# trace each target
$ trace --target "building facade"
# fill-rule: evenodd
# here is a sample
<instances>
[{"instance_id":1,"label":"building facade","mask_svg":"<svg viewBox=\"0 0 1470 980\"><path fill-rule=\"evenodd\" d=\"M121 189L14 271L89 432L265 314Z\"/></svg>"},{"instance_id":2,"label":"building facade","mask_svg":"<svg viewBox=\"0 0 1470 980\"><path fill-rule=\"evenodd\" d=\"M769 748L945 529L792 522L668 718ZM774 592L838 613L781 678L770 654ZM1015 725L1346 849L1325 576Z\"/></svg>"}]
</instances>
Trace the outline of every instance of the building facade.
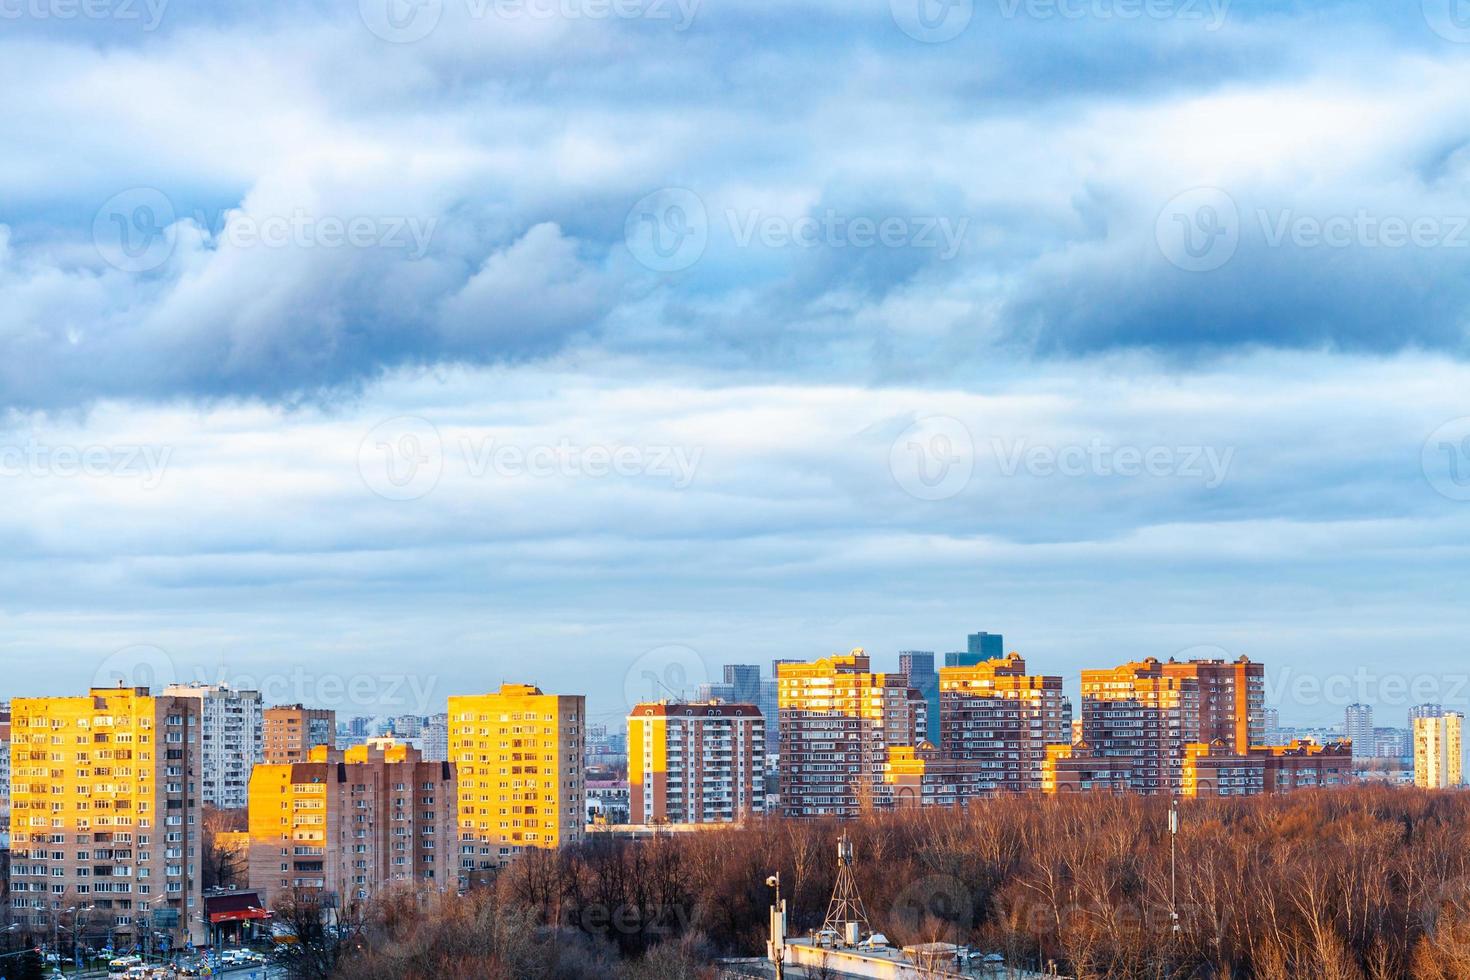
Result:
<instances>
[{"instance_id":1,"label":"building facade","mask_svg":"<svg viewBox=\"0 0 1470 980\"><path fill-rule=\"evenodd\" d=\"M1163 664L1154 657L1110 669L1084 670L1081 675L1082 713L1082 740L1098 755L1128 760L1132 791L1148 794L1178 792L1184 745L1199 740L1200 712L1198 681L1192 677L1164 673Z\"/></svg>"},{"instance_id":2,"label":"building facade","mask_svg":"<svg viewBox=\"0 0 1470 980\"><path fill-rule=\"evenodd\" d=\"M1358 759L1376 758L1376 745L1372 706L1354 703L1345 709L1344 734L1351 742L1353 758Z\"/></svg>"},{"instance_id":3,"label":"building facade","mask_svg":"<svg viewBox=\"0 0 1470 980\"><path fill-rule=\"evenodd\" d=\"M944 755L967 766L976 776L970 788L984 792L1040 790L1047 745L1070 743L1070 718L1060 676L1028 675L1025 660L1014 652L1006 657L988 660L970 667L946 667L939 670L940 704L939 720L940 740Z\"/></svg>"},{"instance_id":4,"label":"building facade","mask_svg":"<svg viewBox=\"0 0 1470 980\"><path fill-rule=\"evenodd\" d=\"M689 703L662 701L637 705L627 719L629 736L628 780L630 821L645 824L692 824L741 822L764 812L765 721L756 705L718 702Z\"/></svg>"},{"instance_id":5,"label":"building facade","mask_svg":"<svg viewBox=\"0 0 1470 980\"><path fill-rule=\"evenodd\" d=\"M1462 731L1463 717L1459 712L1442 711L1439 715L1426 715L1413 718L1414 758L1414 771L1415 785L1424 788L1448 788L1462 786Z\"/></svg>"},{"instance_id":6,"label":"building facade","mask_svg":"<svg viewBox=\"0 0 1470 980\"><path fill-rule=\"evenodd\" d=\"M175 946L204 938L197 919L202 908L200 834L202 746L201 701L194 697L153 696L147 687L93 688L86 697L19 698L12 703L11 912L15 923L28 931L53 932L59 925L79 930L84 942L151 943L161 933ZM61 922L68 911L86 907L82 921Z\"/></svg>"},{"instance_id":7,"label":"building facade","mask_svg":"<svg viewBox=\"0 0 1470 980\"><path fill-rule=\"evenodd\" d=\"M202 724L202 798L205 805L226 809L244 809L248 803L248 787L252 768L263 759L263 704L259 691L236 690L226 685L189 684L168 686L164 690L164 696L194 698L200 701Z\"/></svg>"},{"instance_id":8,"label":"building facade","mask_svg":"<svg viewBox=\"0 0 1470 980\"><path fill-rule=\"evenodd\" d=\"M322 746L336 748L336 719L334 710L308 708L300 704L267 708L263 713L263 762L276 765L308 761L314 749Z\"/></svg>"},{"instance_id":9,"label":"building facade","mask_svg":"<svg viewBox=\"0 0 1470 980\"><path fill-rule=\"evenodd\" d=\"M0 702L0 851L8 850L10 828L9 824L10 804L11 759L10 749L11 727L10 702ZM5 884L8 889L8 874L5 878Z\"/></svg>"},{"instance_id":10,"label":"building facade","mask_svg":"<svg viewBox=\"0 0 1470 980\"><path fill-rule=\"evenodd\" d=\"M936 670L934 653L930 651L900 651L899 672L906 676L910 687L918 691L925 700L930 730L928 739L938 747L943 736L938 723L940 716L939 674Z\"/></svg>"},{"instance_id":11,"label":"building facade","mask_svg":"<svg viewBox=\"0 0 1470 980\"><path fill-rule=\"evenodd\" d=\"M586 806L584 760L586 731L585 697L578 695L545 694L533 685L505 684L495 694L449 697L449 751L459 779L460 869L464 875L505 865L528 848L553 848L582 841L585 833Z\"/></svg>"},{"instance_id":12,"label":"building facade","mask_svg":"<svg viewBox=\"0 0 1470 980\"><path fill-rule=\"evenodd\" d=\"M440 891L457 888L456 824L457 788L453 767L446 762L425 762L419 749L388 739L379 739L341 751L317 745L306 762L258 765L250 783L249 846L249 880L270 904L287 894L316 893L344 908L366 901L390 888L405 887Z\"/></svg>"},{"instance_id":13,"label":"building facade","mask_svg":"<svg viewBox=\"0 0 1470 980\"><path fill-rule=\"evenodd\" d=\"M790 817L852 816L878 803L889 747L916 746L925 738L927 708L923 699L902 674L872 673L869 657L858 648L847 655L834 656L811 663L782 663L778 667L781 754L779 784L782 810Z\"/></svg>"},{"instance_id":14,"label":"building facade","mask_svg":"<svg viewBox=\"0 0 1470 980\"><path fill-rule=\"evenodd\" d=\"M449 733L448 713L441 713L429 717L423 731L423 752L425 761L449 761L448 745Z\"/></svg>"}]
</instances>

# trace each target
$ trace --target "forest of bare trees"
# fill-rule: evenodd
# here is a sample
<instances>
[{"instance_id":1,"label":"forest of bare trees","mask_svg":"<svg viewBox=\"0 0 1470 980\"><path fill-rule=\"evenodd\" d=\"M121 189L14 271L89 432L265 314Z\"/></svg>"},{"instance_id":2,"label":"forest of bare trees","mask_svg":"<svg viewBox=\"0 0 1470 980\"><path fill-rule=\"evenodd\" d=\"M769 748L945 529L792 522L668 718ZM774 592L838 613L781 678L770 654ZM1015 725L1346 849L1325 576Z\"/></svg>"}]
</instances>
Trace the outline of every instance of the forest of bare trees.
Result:
<instances>
[{"instance_id":1,"label":"forest of bare trees","mask_svg":"<svg viewBox=\"0 0 1470 980\"><path fill-rule=\"evenodd\" d=\"M873 927L897 944L934 940L965 942L1005 954L1014 965L1035 967L1052 961L1063 974L1084 978L1225 978L1355 980L1470 978L1470 794L1365 787L1228 801L1185 801L1172 887L1166 800L1128 796L1015 796L979 801L967 808L875 813L846 825L857 848L857 875ZM398 896L371 909L335 971L344 980L619 977L640 980L705 977L715 955L761 955L771 872L781 871L793 932L819 926L833 881L836 824L771 819L752 826L634 842L599 840L557 853L534 852L503 873L493 886L459 897Z\"/></svg>"}]
</instances>

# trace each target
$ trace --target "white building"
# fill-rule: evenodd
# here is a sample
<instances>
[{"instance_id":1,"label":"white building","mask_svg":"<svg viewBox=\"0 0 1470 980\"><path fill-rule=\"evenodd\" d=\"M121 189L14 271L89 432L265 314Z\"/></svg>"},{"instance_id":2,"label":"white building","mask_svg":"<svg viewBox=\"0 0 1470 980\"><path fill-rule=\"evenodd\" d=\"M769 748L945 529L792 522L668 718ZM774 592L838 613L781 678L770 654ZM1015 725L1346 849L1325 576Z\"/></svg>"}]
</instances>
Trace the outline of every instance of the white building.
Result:
<instances>
[{"instance_id":1,"label":"white building","mask_svg":"<svg viewBox=\"0 0 1470 980\"><path fill-rule=\"evenodd\" d=\"M1415 785L1424 788L1444 788L1457 787L1462 784L1462 741L1461 736L1463 717L1460 713L1451 711L1438 716L1418 717L1413 718Z\"/></svg>"},{"instance_id":2,"label":"white building","mask_svg":"<svg viewBox=\"0 0 1470 980\"><path fill-rule=\"evenodd\" d=\"M431 716L423 729L422 746L424 761L439 762L448 761L449 755L448 747L449 717L447 713Z\"/></svg>"},{"instance_id":3,"label":"white building","mask_svg":"<svg viewBox=\"0 0 1470 980\"><path fill-rule=\"evenodd\" d=\"M236 690L224 685L195 684L171 685L163 692L165 696L197 698L201 701L202 755L201 795L203 804L223 809L242 809L248 806L248 786L253 766L263 760L263 704L260 692Z\"/></svg>"}]
</instances>

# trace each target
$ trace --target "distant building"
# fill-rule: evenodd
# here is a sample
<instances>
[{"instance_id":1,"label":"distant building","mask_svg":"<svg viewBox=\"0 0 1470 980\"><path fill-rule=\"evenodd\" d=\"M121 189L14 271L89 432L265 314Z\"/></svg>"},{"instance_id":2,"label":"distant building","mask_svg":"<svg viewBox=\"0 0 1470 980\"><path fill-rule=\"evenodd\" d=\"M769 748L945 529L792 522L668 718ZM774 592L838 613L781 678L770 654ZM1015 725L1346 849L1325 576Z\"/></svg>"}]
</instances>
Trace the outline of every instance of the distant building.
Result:
<instances>
[{"instance_id":1,"label":"distant building","mask_svg":"<svg viewBox=\"0 0 1470 980\"><path fill-rule=\"evenodd\" d=\"M849 654L832 656L812 663L783 663L778 666L780 727L781 731L780 796L783 812L792 817L852 816L877 804L889 747L918 745L925 735L927 706L917 691L909 687L905 675L871 672L869 656L859 648Z\"/></svg>"},{"instance_id":2,"label":"distant building","mask_svg":"<svg viewBox=\"0 0 1470 980\"><path fill-rule=\"evenodd\" d=\"M627 825L631 823L630 794L630 785L627 780L615 779L589 779L586 784L586 794L588 814L587 820L588 824Z\"/></svg>"},{"instance_id":3,"label":"distant building","mask_svg":"<svg viewBox=\"0 0 1470 980\"><path fill-rule=\"evenodd\" d=\"M267 708L263 713L264 725L263 756L267 764L285 764L308 761L314 748L322 746L334 748L336 744L336 729L335 710L308 708L300 704Z\"/></svg>"},{"instance_id":4,"label":"distant building","mask_svg":"<svg viewBox=\"0 0 1470 980\"><path fill-rule=\"evenodd\" d=\"M1459 712L1445 711L1440 714L1415 717L1413 721L1415 785L1424 788L1450 788L1462 785L1462 729L1463 717Z\"/></svg>"},{"instance_id":5,"label":"distant building","mask_svg":"<svg viewBox=\"0 0 1470 980\"><path fill-rule=\"evenodd\" d=\"M429 717L423 731L423 753L425 761L435 762L449 760L449 725L447 712Z\"/></svg>"},{"instance_id":6,"label":"distant building","mask_svg":"<svg viewBox=\"0 0 1470 980\"><path fill-rule=\"evenodd\" d=\"M342 751L319 745L311 750L309 761L257 766L251 781L249 879L269 904L296 893L335 895L347 909L394 887L424 888L441 891L457 888L455 768L445 762L426 762L417 749L387 738Z\"/></svg>"},{"instance_id":7,"label":"distant building","mask_svg":"<svg viewBox=\"0 0 1470 980\"><path fill-rule=\"evenodd\" d=\"M1411 722L1420 718L1435 718L1442 717L1445 713L1444 705L1433 703L1427 703L1412 707L1409 712L1409 718Z\"/></svg>"},{"instance_id":8,"label":"distant building","mask_svg":"<svg viewBox=\"0 0 1470 980\"><path fill-rule=\"evenodd\" d=\"M202 800L205 805L226 809L244 809L248 804L248 786L252 767L263 759L263 706L260 692L237 690L224 684L210 685L197 683L185 685L170 685L164 689L164 696L194 698L200 701L202 716Z\"/></svg>"},{"instance_id":9,"label":"distant building","mask_svg":"<svg viewBox=\"0 0 1470 980\"><path fill-rule=\"evenodd\" d=\"M1376 746L1374 738L1373 711L1372 706L1354 703L1345 709L1344 733L1352 744L1352 754L1355 759L1364 759L1376 757Z\"/></svg>"},{"instance_id":10,"label":"distant building","mask_svg":"<svg viewBox=\"0 0 1470 980\"><path fill-rule=\"evenodd\" d=\"M1282 742L1280 716L1279 709L1273 708L1265 708L1263 714L1264 718L1265 738L1267 744L1278 744Z\"/></svg>"},{"instance_id":11,"label":"distant building","mask_svg":"<svg viewBox=\"0 0 1470 980\"><path fill-rule=\"evenodd\" d=\"M670 823L687 824L740 822L765 811L765 721L755 704L697 703L662 701L637 705L628 717L629 747L629 822L655 824Z\"/></svg>"},{"instance_id":12,"label":"distant building","mask_svg":"<svg viewBox=\"0 0 1470 980\"><path fill-rule=\"evenodd\" d=\"M582 841L585 833L586 809L584 760L586 732L585 696L546 694L533 685L505 684L494 694L449 697L449 752L459 778L460 869L463 877L504 866L529 848L554 848Z\"/></svg>"},{"instance_id":13,"label":"distant building","mask_svg":"<svg viewBox=\"0 0 1470 980\"><path fill-rule=\"evenodd\" d=\"M1381 727L1374 730L1373 738L1374 750L1373 754L1375 758L1396 760L1413 759L1413 732L1409 729Z\"/></svg>"},{"instance_id":14,"label":"distant building","mask_svg":"<svg viewBox=\"0 0 1470 980\"><path fill-rule=\"evenodd\" d=\"M939 675L935 668L935 654L931 651L910 651L899 652L899 671L908 678L908 684L923 696L927 705L927 716L930 728L930 740L939 746L942 736L937 724L940 714Z\"/></svg>"}]
</instances>

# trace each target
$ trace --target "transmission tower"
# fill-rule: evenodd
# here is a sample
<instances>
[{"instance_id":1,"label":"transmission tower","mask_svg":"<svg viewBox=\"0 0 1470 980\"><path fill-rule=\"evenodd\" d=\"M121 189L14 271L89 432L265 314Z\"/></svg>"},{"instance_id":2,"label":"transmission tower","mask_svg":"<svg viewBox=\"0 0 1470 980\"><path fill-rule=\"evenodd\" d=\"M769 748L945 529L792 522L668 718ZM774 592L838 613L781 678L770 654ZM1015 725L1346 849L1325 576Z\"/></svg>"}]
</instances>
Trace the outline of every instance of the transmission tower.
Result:
<instances>
[{"instance_id":1,"label":"transmission tower","mask_svg":"<svg viewBox=\"0 0 1470 980\"><path fill-rule=\"evenodd\" d=\"M871 929L862 900L857 887L853 871L854 849L845 829L838 843L838 868L835 886L823 927L824 932L829 930L846 939L848 923L858 924L861 932L871 933Z\"/></svg>"}]
</instances>

